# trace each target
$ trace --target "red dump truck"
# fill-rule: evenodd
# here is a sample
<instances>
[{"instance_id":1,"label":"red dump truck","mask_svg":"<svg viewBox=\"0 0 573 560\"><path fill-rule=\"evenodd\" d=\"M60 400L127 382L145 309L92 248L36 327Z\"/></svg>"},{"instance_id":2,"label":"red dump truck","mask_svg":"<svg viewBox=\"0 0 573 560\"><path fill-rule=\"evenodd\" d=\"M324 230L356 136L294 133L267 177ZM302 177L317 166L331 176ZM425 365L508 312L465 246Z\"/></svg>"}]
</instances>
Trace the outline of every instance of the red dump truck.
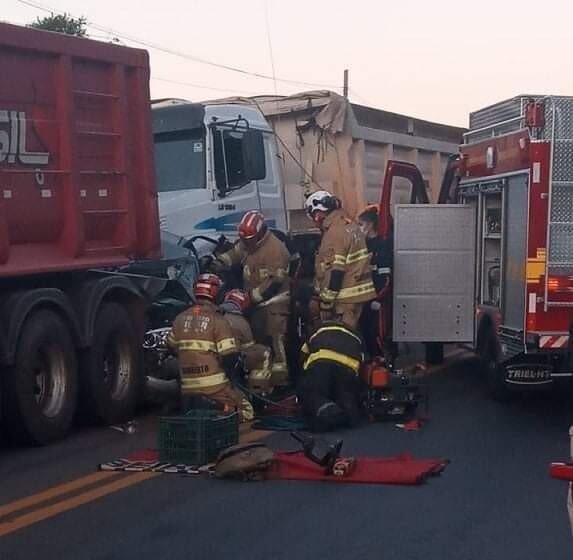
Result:
<instances>
[{"instance_id":1,"label":"red dump truck","mask_svg":"<svg viewBox=\"0 0 573 560\"><path fill-rule=\"evenodd\" d=\"M160 243L149 104L149 65L146 51L8 25L0 23L0 362L2 427L14 437L42 445L65 435L77 413L105 423L119 422L133 414L140 384L138 360L144 329L145 300L136 278L116 273L117 268L133 261L160 257Z\"/></svg>"}]
</instances>

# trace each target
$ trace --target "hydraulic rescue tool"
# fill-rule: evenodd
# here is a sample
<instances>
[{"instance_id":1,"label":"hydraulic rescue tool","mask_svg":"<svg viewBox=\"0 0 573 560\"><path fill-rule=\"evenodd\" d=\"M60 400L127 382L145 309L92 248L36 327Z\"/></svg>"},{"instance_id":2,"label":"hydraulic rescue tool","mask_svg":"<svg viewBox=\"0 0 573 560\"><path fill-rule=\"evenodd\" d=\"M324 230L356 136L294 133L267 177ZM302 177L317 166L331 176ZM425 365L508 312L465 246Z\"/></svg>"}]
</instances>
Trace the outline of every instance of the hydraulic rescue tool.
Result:
<instances>
[{"instance_id":1,"label":"hydraulic rescue tool","mask_svg":"<svg viewBox=\"0 0 573 560\"><path fill-rule=\"evenodd\" d=\"M301 432L292 432L291 436L301 444L305 456L313 462L324 468L325 474L331 474L334 464L339 457L341 449L343 444L343 440L338 440L334 443L305 434Z\"/></svg>"},{"instance_id":2,"label":"hydraulic rescue tool","mask_svg":"<svg viewBox=\"0 0 573 560\"><path fill-rule=\"evenodd\" d=\"M386 367L381 360L376 360L365 365L361 372L361 377L367 386L366 409L375 420L393 420L413 417L420 404L424 403L426 415L429 408L429 399L426 385L420 383L419 377L414 374L408 373L403 370Z\"/></svg>"},{"instance_id":3,"label":"hydraulic rescue tool","mask_svg":"<svg viewBox=\"0 0 573 560\"><path fill-rule=\"evenodd\" d=\"M347 477L352 473L356 465L356 460L352 457L341 457L340 454L344 440L338 440L334 443L299 432L292 432L291 436L301 444L305 457L318 465L324 469L324 474L340 477Z\"/></svg>"}]
</instances>

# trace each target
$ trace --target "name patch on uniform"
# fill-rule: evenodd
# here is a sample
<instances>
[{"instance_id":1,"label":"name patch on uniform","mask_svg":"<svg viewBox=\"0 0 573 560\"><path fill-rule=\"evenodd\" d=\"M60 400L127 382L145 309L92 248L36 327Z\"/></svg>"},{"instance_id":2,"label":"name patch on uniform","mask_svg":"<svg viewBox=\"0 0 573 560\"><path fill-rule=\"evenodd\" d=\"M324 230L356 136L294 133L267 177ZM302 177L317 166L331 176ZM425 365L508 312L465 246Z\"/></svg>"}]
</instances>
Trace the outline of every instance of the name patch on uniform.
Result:
<instances>
[{"instance_id":1,"label":"name patch on uniform","mask_svg":"<svg viewBox=\"0 0 573 560\"><path fill-rule=\"evenodd\" d=\"M209 369L207 365L203 365L199 366L196 366L182 367L182 373L184 374L197 375L201 374L208 373Z\"/></svg>"}]
</instances>

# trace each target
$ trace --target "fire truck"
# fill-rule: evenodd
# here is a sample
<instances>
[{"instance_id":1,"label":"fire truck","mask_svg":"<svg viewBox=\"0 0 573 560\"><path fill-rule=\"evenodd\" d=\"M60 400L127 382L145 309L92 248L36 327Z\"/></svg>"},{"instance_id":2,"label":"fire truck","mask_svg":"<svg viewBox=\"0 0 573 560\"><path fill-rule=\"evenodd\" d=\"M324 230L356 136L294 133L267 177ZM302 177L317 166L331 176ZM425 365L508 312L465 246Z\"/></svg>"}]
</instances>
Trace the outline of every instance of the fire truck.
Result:
<instances>
[{"instance_id":1,"label":"fire truck","mask_svg":"<svg viewBox=\"0 0 573 560\"><path fill-rule=\"evenodd\" d=\"M511 390L548 387L573 376L572 330L573 326L573 97L521 95L471 113L470 126L458 155L448 165L437 204L392 205L389 196L381 198L380 236L394 235L394 288L385 312L391 314L392 334L395 342L469 342L486 365L485 376L494 397L507 397ZM409 164L390 162L383 187L388 191L395 180L404 181L406 165L412 186L419 180Z\"/></svg>"}]
</instances>

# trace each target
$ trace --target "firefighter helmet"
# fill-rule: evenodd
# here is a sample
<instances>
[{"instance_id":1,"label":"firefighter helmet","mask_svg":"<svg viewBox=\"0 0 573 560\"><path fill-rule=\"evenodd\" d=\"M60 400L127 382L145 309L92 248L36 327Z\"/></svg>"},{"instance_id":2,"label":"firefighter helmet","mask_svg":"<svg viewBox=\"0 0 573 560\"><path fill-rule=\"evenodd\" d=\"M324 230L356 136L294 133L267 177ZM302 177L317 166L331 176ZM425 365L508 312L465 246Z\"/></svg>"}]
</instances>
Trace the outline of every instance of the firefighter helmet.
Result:
<instances>
[{"instance_id":1,"label":"firefighter helmet","mask_svg":"<svg viewBox=\"0 0 573 560\"><path fill-rule=\"evenodd\" d=\"M223 305L227 305L226 304L234 306L242 315L246 312L249 307L251 303L249 295L245 291L238 289L233 289L226 293L223 301Z\"/></svg>"},{"instance_id":2,"label":"firefighter helmet","mask_svg":"<svg viewBox=\"0 0 573 560\"><path fill-rule=\"evenodd\" d=\"M194 284L194 294L196 298L200 298L207 299L211 301L215 301L222 286L222 282L218 275L210 273L205 273L198 276Z\"/></svg>"},{"instance_id":3,"label":"firefighter helmet","mask_svg":"<svg viewBox=\"0 0 573 560\"><path fill-rule=\"evenodd\" d=\"M311 194L306 198L305 205L305 209L308 216L312 219L314 219L315 212L320 211L327 214L336 209L341 207L340 201L333 195L329 191L321 190Z\"/></svg>"},{"instance_id":4,"label":"firefighter helmet","mask_svg":"<svg viewBox=\"0 0 573 560\"><path fill-rule=\"evenodd\" d=\"M266 232L266 227L264 215L259 210L251 210L244 214L238 226L239 237L243 240L257 240L263 237Z\"/></svg>"},{"instance_id":5,"label":"firefighter helmet","mask_svg":"<svg viewBox=\"0 0 573 560\"><path fill-rule=\"evenodd\" d=\"M379 211L379 206L376 204L368 204L364 209L359 215L360 216L368 216L373 215L377 216Z\"/></svg>"}]
</instances>

